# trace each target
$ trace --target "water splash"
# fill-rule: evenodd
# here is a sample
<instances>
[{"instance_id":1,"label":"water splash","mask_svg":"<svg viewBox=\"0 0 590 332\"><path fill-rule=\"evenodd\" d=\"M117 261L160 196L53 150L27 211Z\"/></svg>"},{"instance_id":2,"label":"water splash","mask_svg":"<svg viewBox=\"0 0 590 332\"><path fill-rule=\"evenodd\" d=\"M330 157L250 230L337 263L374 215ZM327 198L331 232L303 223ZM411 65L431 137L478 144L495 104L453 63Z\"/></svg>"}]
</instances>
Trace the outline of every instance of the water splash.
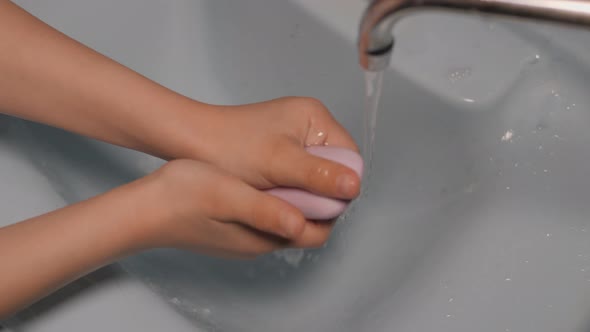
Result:
<instances>
[{"instance_id":1,"label":"water splash","mask_svg":"<svg viewBox=\"0 0 590 332\"><path fill-rule=\"evenodd\" d=\"M285 249L273 253L276 258L284 261L288 264L297 269L305 257L305 252L303 249L293 248Z\"/></svg>"}]
</instances>

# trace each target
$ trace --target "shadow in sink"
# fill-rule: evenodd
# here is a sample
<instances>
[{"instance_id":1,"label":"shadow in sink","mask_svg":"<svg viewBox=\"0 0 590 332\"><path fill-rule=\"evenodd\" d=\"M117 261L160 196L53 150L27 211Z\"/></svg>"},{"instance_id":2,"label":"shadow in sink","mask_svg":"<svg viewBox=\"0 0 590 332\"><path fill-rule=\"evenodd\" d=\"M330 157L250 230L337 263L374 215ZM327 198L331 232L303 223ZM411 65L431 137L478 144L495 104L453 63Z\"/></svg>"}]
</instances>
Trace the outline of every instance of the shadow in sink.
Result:
<instances>
[{"instance_id":1,"label":"shadow in sink","mask_svg":"<svg viewBox=\"0 0 590 332\"><path fill-rule=\"evenodd\" d=\"M115 283L125 277L124 272L119 268L115 266L106 266L87 275L67 285L43 299L30 306L30 307L21 311L12 318L10 318L4 322L7 327L12 328L16 331L20 331L19 326L27 325L28 322L34 321L40 317L42 317L59 308L65 302L74 300L78 296L85 292L92 291L92 289L110 283Z\"/></svg>"}]
</instances>

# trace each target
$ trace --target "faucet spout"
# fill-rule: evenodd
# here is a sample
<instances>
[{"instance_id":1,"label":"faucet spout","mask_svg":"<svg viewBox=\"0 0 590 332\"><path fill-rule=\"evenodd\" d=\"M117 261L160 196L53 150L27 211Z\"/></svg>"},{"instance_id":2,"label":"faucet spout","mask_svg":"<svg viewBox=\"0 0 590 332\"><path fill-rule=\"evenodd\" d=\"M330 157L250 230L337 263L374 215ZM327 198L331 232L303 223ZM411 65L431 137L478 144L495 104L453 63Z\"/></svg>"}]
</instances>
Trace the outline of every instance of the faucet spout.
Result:
<instances>
[{"instance_id":1,"label":"faucet spout","mask_svg":"<svg viewBox=\"0 0 590 332\"><path fill-rule=\"evenodd\" d=\"M379 71L385 69L389 64L394 42L392 31L393 27L400 17L407 9L423 7L462 10L474 10L484 12L507 15L569 23L590 25L590 0L372 0L362 19L359 31L358 48L361 66L367 71Z\"/></svg>"}]
</instances>

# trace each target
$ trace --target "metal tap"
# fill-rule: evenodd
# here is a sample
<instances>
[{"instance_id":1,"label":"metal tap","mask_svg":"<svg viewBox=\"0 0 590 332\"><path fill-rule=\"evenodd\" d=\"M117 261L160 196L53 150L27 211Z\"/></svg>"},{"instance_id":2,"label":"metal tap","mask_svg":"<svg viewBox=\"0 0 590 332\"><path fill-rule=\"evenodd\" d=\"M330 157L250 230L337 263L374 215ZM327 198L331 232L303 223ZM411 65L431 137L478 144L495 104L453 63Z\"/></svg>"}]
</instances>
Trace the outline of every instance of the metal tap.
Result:
<instances>
[{"instance_id":1,"label":"metal tap","mask_svg":"<svg viewBox=\"0 0 590 332\"><path fill-rule=\"evenodd\" d=\"M461 10L468 11L472 10L490 13L577 24L590 25L590 0L373 0L365 12L361 22L359 33L358 46L361 66L367 71L377 71L384 70L389 64L394 42L392 31L393 27L403 14L414 8L435 8Z\"/></svg>"}]
</instances>

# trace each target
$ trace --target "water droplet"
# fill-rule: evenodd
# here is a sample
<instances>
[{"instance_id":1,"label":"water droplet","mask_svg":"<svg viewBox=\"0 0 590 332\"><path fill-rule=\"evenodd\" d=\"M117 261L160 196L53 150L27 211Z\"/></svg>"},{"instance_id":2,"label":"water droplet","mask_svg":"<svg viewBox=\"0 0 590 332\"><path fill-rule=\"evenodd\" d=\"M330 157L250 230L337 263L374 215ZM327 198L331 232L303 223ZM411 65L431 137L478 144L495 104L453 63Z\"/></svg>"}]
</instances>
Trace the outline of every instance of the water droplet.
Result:
<instances>
[{"instance_id":1,"label":"water droplet","mask_svg":"<svg viewBox=\"0 0 590 332\"><path fill-rule=\"evenodd\" d=\"M507 185L506 190L510 190L510 187L508 186Z\"/></svg>"},{"instance_id":2,"label":"water droplet","mask_svg":"<svg viewBox=\"0 0 590 332\"><path fill-rule=\"evenodd\" d=\"M506 142L506 141L510 141L511 140L513 136L513 132L512 130L508 130L501 138L501 141Z\"/></svg>"},{"instance_id":3,"label":"water droplet","mask_svg":"<svg viewBox=\"0 0 590 332\"><path fill-rule=\"evenodd\" d=\"M509 277L505 278L505 281L509 281L513 280Z\"/></svg>"},{"instance_id":4,"label":"water droplet","mask_svg":"<svg viewBox=\"0 0 590 332\"><path fill-rule=\"evenodd\" d=\"M452 318L453 316L454 315L448 314L446 314L446 318Z\"/></svg>"},{"instance_id":5,"label":"water droplet","mask_svg":"<svg viewBox=\"0 0 590 332\"><path fill-rule=\"evenodd\" d=\"M451 82L453 83L458 82L471 76L472 69L468 67L462 67L460 68L455 68L449 71L447 75L447 79Z\"/></svg>"},{"instance_id":6,"label":"water droplet","mask_svg":"<svg viewBox=\"0 0 590 332\"><path fill-rule=\"evenodd\" d=\"M463 101L469 103L473 103L476 101L473 99L467 98L463 98Z\"/></svg>"},{"instance_id":7,"label":"water droplet","mask_svg":"<svg viewBox=\"0 0 590 332\"><path fill-rule=\"evenodd\" d=\"M532 56L527 59L529 64L535 64L539 62L541 58L539 54L536 54Z\"/></svg>"},{"instance_id":8,"label":"water droplet","mask_svg":"<svg viewBox=\"0 0 590 332\"><path fill-rule=\"evenodd\" d=\"M546 169L543 170L544 173L548 173L550 171Z\"/></svg>"},{"instance_id":9,"label":"water droplet","mask_svg":"<svg viewBox=\"0 0 590 332\"><path fill-rule=\"evenodd\" d=\"M515 164L514 162L514 167L519 167L517 166L519 165L517 161Z\"/></svg>"},{"instance_id":10,"label":"water droplet","mask_svg":"<svg viewBox=\"0 0 590 332\"><path fill-rule=\"evenodd\" d=\"M449 301L449 303L454 301L454 298L449 298L448 303Z\"/></svg>"},{"instance_id":11,"label":"water droplet","mask_svg":"<svg viewBox=\"0 0 590 332\"><path fill-rule=\"evenodd\" d=\"M548 238L552 236L552 234L551 233L547 233L546 236L547 238L548 236Z\"/></svg>"}]
</instances>

